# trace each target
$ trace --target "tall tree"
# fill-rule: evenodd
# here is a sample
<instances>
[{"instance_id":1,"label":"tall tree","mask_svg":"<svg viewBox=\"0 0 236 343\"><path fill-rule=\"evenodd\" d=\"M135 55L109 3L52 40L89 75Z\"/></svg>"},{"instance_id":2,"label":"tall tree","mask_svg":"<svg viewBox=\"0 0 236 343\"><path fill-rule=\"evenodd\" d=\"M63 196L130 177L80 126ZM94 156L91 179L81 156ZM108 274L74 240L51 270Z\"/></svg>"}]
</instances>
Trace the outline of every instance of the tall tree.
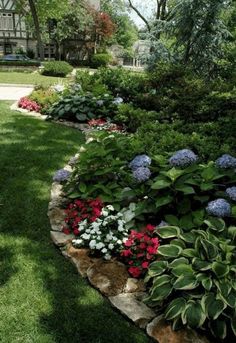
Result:
<instances>
[{"instance_id":1,"label":"tall tree","mask_svg":"<svg viewBox=\"0 0 236 343\"><path fill-rule=\"evenodd\" d=\"M36 37L37 39L38 48L40 60L43 60L44 58L44 51L43 44L42 40L40 27L38 13L36 8L35 1L33 0L28 0L30 9L32 16L34 24Z\"/></svg>"}]
</instances>

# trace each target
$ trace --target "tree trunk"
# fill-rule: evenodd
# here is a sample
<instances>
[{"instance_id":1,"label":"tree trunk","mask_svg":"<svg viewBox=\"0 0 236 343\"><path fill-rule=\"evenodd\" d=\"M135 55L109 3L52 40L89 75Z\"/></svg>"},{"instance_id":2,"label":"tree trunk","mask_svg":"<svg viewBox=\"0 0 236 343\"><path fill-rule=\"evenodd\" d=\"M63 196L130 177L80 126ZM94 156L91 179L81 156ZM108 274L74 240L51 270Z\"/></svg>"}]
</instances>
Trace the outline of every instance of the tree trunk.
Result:
<instances>
[{"instance_id":1,"label":"tree trunk","mask_svg":"<svg viewBox=\"0 0 236 343\"><path fill-rule=\"evenodd\" d=\"M40 60L44 60L44 50L41 35L39 21L35 4L35 1L33 0L29 0L29 4L30 8L34 23L36 35Z\"/></svg>"}]
</instances>

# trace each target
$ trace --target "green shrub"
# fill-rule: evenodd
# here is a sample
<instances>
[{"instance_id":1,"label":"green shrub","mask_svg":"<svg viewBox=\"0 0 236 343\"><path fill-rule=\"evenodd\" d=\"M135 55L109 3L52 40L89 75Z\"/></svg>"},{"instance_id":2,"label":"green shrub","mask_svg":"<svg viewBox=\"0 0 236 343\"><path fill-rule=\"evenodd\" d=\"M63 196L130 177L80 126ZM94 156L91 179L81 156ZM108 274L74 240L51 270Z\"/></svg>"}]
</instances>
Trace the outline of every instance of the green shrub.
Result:
<instances>
[{"instance_id":1,"label":"green shrub","mask_svg":"<svg viewBox=\"0 0 236 343\"><path fill-rule=\"evenodd\" d=\"M32 100L39 104L41 108L41 112L44 113L55 103L60 99L60 97L59 93L56 92L51 89L37 89L39 90L34 90L29 97Z\"/></svg>"},{"instance_id":2,"label":"green shrub","mask_svg":"<svg viewBox=\"0 0 236 343\"><path fill-rule=\"evenodd\" d=\"M106 67L107 67L109 63L112 59L111 55L106 53L99 53L101 54L96 54L92 56L91 61L91 65L93 68Z\"/></svg>"},{"instance_id":3,"label":"green shrub","mask_svg":"<svg viewBox=\"0 0 236 343\"><path fill-rule=\"evenodd\" d=\"M94 74L88 71L84 70L78 70L76 73L76 83L80 84L84 92L91 92L96 96L104 94L109 93L108 87L104 84L97 78L96 73Z\"/></svg>"},{"instance_id":4,"label":"green shrub","mask_svg":"<svg viewBox=\"0 0 236 343\"><path fill-rule=\"evenodd\" d=\"M117 105L113 103L114 98L106 94L103 96L95 97L90 93L80 94L74 93L66 95L60 100L47 110L48 119L54 119L58 120L61 119L80 122L86 122L91 119L98 118L107 118L113 116L117 108Z\"/></svg>"},{"instance_id":5,"label":"green shrub","mask_svg":"<svg viewBox=\"0 0 236 343\"><path fill-rule=\"evenodd\" d=\"M73 68L70 64L64 61L53 61L49 62L46 62L44 65L44 69L42 70L42 74L45 75L49 76L62 77L66 77L67 75L68 74L72 72Z\"/></svg>"},{"instance_id":6,"label":"green shrub","mask_svg":"<svg viewBox=\"0 0 236 343\"><path fill-rule=\"evenodd\" d=\"M41 62L39 61L6 61L0 60L0 67L1 65L4 66L33 66L37 67L41 65Z\"/></svg>"},{"instance_id":7,"label":"green shrub","mask_svg":"<svg viewBox=\"0 0 236 343\"><path fill-rule=\"evenodd\" d=\"M178 329L182 326L186 325L194 329L199 328L208 329L209 327L214 336L223 340L232 329L236 336L235 310L236 302L235 271L235 267L236 247L234 241L236 233L236 227L227 227L225 223L222 219L210 218L201 223L198 228L186 233L185 230L179 227L179 222L171 219L176 222L174 226L162 227L156 230L162 242L158 252L158 261L154 262L150 265L146 281L151 281L150 296L145 300L156 306L160 306L165 318L173 322L173 329ZM199 221L198 216L195 220Z\"/></svg>"},{"instance_id":8,"label":"green shrub","mask_svg":"<svg viewBox=\"0 0 236 343\"><path fill-rule=\"evenodd\" d=\"M125 124L129 131L134 132L141 126L145 124L143 123L150 122L155 122L158 118L158 113L154 111L148 111L137 108L135 108L130 104L121 104L118 109L118 113L117 114L114 118L117 122Z\"/></svg>"},{"instance_id":9,"label":"green shrub","mask_svg":"<svg viewBox=\"0 0 236 343\"><path fill-rule=\"evenodd\" d=\"M104 68L100 69L95 75L102 83L106 85L113 95L122 97L125 101L129 101L139 94L144 92L146 83L146 78L145 74L132 72L124 69L121 67L116 68Z\"/></svg>"}]
</instances>

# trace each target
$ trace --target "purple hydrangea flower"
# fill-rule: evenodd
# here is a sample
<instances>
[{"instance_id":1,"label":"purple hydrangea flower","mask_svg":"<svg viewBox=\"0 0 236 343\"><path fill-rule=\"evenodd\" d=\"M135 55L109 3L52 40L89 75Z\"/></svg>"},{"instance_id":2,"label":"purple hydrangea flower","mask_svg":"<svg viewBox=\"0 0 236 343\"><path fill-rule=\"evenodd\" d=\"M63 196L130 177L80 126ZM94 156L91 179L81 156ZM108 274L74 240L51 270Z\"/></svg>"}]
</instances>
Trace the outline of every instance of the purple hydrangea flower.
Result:
<instances>
[{"instance_id":1,"label":"purple hydrangea flower","mask_svg":"<svg viewBox=\"0 0 236 343\"><path fill-rule=\"evenodd\" d=\"M225 154L223 155L217 159L215 163L217 167L221 168L222 169L235 168L236 166L236 158L228 154Z\"/></svg>"},{"instance_id":2,"label":"purple hydrangea flower","mask_svg":"<svg viewBox=\"0 0 236 343\"><path fill-rule=\"evenodd\" d=\"M150 165L151 164L151 160L149 156L142 154L144 155L137 155L129 164L129 166L133 171L137 169L138 168L142 167L146 167Z\"/></svg>"},{"instance_id":3,"label":"purple hydrangea flower","mask_svg":"<svg viewBox=\"0 0 236 343\"><path fill-rule=\"evenodd\" d=\"M151 170L150 172L149 168L145 167L140 167L134 170L133 171L133 177L135 178L137 182L142 182L146 181L150 178L151 174Z\"/></svg>"},{"instance_id":4,"label":"purple hydrangea flower","mask_svg":"<svg viewBox=\"0 0 236 343\"><path fill-rule=\"evenodd\" d=\"M174 167L186 167L196 162L198 158L196 154L190 150L188 149L183 149L178 151L169 159L169 161L170 165Z\"/></svg>"},{"instance_id":5,"label":"purple hydrangea flower","mask_svg":"<svg viewBox=\"0 0 236 343\"><path fill-rule=\"evenodd\" d=\"M113 104L117 105L121 105L119 104L123 103L123 99L120 97L118 97L114 99Z\"/></svg>"},{"instance_id":6,"label":"purple hydrangea flower","mask_svg":"<svg viewBox=\"0 0 236 343\"><path fill-rule=\"evenodd\" d=\"M226 189L226 193L231 200L236 201L236 186L232 186L234 187L230 187Z\"/></svg>"},{"instance_id":7,"label":"purple hydrangea flower","mask_svg":"<svg viewBox=\"0 0 236 343\"><path fill-rule=\"evenodd\" d=\"M58 182L60 182L68 180L68 177L69 179L71 173L68 171L64 169L61 169L57 171L53 177L53 181Z\"/></svg>"},{"instance_id":8,"label":"purple hydrangea flower","mask_svg":"<svg viewBox=\"0 0 236 343\"><path fill-rule=\"evenodd\" d=\"M229 203L224 199L218 199L208 203L208 205L206 209L209 215L212 215L218 217L226 217L231 215L231 207Z\"/></svg>"}]
</instances>

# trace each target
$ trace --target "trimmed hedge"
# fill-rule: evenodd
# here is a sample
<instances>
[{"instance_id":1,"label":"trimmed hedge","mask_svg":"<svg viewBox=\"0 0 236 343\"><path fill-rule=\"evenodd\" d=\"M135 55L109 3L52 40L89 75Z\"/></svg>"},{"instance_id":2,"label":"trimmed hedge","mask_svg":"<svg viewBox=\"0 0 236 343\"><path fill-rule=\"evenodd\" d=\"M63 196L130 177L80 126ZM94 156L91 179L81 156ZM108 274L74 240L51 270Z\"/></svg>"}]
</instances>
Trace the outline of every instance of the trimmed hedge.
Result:
<instances>
[{"instance_id":1,"label":"trimmed hedge","mask_svg":"<svg viewBox=\"0 0 236 343\"><path fill-rule=\"evenodd\" d=\"M0 60L0 66L37 66L37 67L41 65L41 62L39 61L8 61Z\"/></svg>"},{"instance_id":2,"label":"trimmed hedge","mask_svg":"<svg viewBox=\"0 0 236 343\"><path fill-rule=\"evenodd\" d=\"M48 76L62 77L66 77L67 75L68 74L72 72L73 68L70 64L64 61L52 61L50 62L46 62L44 65L44 69L42 70L42 74Z\"/></svg>"}]
</instances>

